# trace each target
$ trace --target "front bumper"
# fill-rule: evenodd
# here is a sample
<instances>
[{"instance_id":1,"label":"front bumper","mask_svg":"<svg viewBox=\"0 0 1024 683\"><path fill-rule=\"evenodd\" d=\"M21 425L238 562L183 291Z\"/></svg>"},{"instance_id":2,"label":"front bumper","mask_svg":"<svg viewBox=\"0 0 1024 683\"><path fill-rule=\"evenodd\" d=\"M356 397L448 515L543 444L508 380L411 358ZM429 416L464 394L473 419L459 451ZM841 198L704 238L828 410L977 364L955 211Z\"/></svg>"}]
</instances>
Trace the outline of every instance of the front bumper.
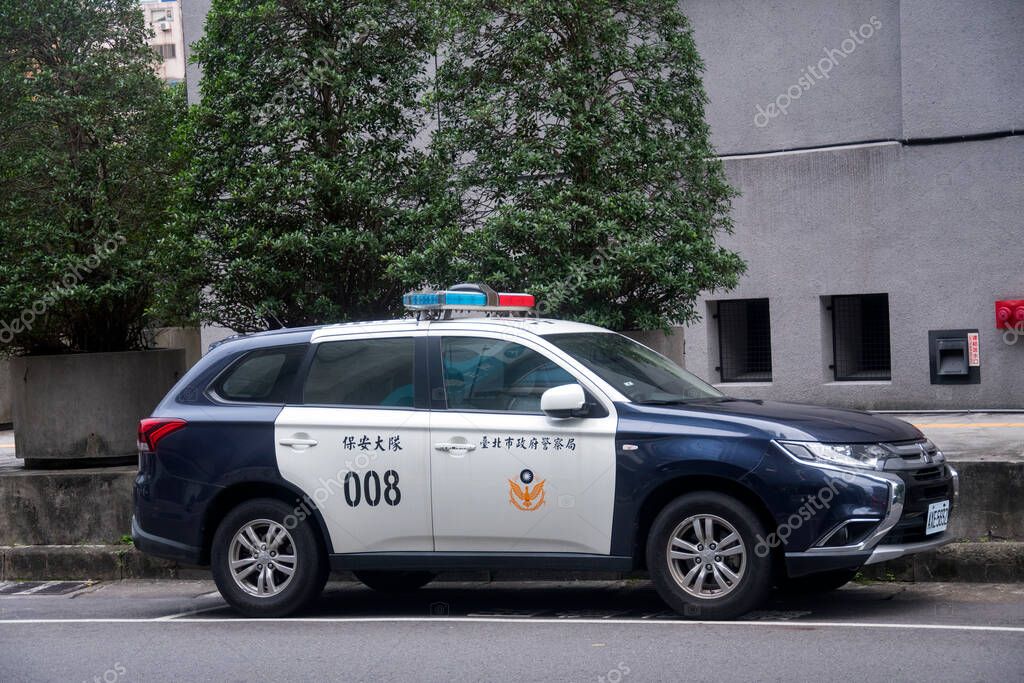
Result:
<instances>
[{"instance_id":1,"label":"front bumper","mask_svg":"<svg viewBox=\"0 0 1024 683\"><path fill-rule=\"evenodd\" d=\"M890 498L887 511L883 519L867 537L855 545L810 548L806 551L785 553L787 573L792 577L839 569L853 568L887 561L915 553L934 550L955 540L948 530L934 535L926 535L924 527L928 505L939 500L950 500L950 515L956 509L959 496L959 475L953 467L943 463L942 467L919 471L883 472L871 472L869 476L887 481L890 488ZM940 476L932 476L931 470L940 470ZM919 473L929 471L928 476L922 477Z\"/></svg>"},{"instance_id":2,"label":"front bumper","mask_svg":"<svg viewBox=\"0 0 1024 683\"><path fill-rule=\"evenodd\" d=\"M865 565L878 563L895 559L906 555L933 550L952 542L953 536L947 532L943 532L931 540L913 543L901 544L881 544L875 547L868 558L864 563Z\"/></svg>"}]
</instances>

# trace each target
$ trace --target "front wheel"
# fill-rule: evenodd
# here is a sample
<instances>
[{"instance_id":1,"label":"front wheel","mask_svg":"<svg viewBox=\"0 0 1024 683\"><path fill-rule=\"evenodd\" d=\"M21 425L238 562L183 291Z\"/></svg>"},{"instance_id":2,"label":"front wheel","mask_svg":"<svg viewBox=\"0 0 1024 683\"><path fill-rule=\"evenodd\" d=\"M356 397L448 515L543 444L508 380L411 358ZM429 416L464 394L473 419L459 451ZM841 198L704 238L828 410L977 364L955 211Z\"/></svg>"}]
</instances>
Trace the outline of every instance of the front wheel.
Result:
<instances>
[{"instance_id":1,"label":"front wheel","mask_svg":"<svg viewBox=\"0 0 1024 683\"><path fill-rule=\"evenodd\" d=\"M217 587L226 601L244 615L252 617L280 617L294 612L305 606L322 592L329 573L326 557L309 517L295 524L296 517L291 507L276 499L256 499L241 504L227 514L216 530L211 551L211 568Z\"/></svg>"},{"instance_id":2,"label":"front wheel","mask_svg":"<svg viewBox=\"0 0 1024 683\"><path fill-rule=\"evenodd\" d=\"M656 518L647 541L647 563L652 580L660 596L673 609L685 617L695 619L732 619L758 607L767 596L772 584L772 563L769 553L758 554L755 549L765 536L763 524L749 508L734 498L722 494L709 492L685 494L667 505Z\"/></svg>"}]
</instances>

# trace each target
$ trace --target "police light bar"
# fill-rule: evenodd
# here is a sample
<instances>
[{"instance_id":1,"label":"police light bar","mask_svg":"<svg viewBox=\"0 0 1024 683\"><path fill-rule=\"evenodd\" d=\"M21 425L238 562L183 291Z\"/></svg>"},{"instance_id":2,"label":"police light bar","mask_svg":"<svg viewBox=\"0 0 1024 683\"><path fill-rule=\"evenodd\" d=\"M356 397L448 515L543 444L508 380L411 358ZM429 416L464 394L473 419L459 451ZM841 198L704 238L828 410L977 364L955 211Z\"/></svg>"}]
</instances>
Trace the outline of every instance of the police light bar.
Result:
<instances>
[{"instance_id":1,"label":"police light bar","mask_svg":"<svg viewBox=\"0 0 1024 683\"><path fill-rule=\"evenodd\" d=\"M453 311L507 313L519 312L524 313L531 311L535 304L535 296L523 293L498 293L486 285L472 284L460 284L443 291L411 293L403 295L403 306L412 311L428 312L433 311L440 312Z\"/></svg>"}]
</instances>

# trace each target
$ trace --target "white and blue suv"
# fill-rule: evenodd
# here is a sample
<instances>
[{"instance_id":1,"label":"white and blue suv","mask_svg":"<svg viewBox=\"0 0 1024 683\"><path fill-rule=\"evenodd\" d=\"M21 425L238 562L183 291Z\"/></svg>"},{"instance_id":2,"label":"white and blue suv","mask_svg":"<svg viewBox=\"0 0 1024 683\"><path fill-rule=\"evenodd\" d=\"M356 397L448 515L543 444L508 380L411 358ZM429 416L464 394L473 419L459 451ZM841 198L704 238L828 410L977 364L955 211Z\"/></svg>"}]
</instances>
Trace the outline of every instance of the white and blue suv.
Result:
<instances>
[{"instance_id":1,"label":"white and blue suv","mask_svg":"<svg viewBox=\"0 0 1024 683\"><path fill-rule=\"evenodd\" d=\"M526 295L496 295L486 288L462 287L447 292L406 296L417 318L281 330L242 336L220 343L183 377L139 428L140 463L134 489L133 539L142 551L190 565L209 566L226 601L248 616L281 616L305 606L320 593L331 570L351 570L370 587L391 591L418 589L440 571L475 569L647 570L666 603L686 617L733 618L758 606L773 585L788 583L828 589L844 584L861 566L942 545L958 491L957 474L917 429L903 421L862 412L730 398L640 343L596 326L525 316L532 301Z\"/></svg>"}]
</instances>

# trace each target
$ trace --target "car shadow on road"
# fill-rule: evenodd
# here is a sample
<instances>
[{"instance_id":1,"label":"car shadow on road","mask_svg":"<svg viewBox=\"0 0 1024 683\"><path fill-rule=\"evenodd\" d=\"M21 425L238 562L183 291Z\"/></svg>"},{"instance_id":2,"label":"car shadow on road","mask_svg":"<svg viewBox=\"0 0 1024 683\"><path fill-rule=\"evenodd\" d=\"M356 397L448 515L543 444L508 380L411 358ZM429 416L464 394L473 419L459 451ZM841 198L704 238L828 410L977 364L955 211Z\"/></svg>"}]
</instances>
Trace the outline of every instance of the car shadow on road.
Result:
<instances>
[{"instance_id":1,"label":"car shadow on road","mask_svg":"<svg viewBox=\"0 0 1024 683\"><path fill-rule=\"evenodd\" d=\"M675 620L684 618L667 609L648 581L574 581L570 582L437 582L413 592L394 595L377 592L353 582L329 584L322 597L296 617L357 619L392 618L399 619L442 618L629 619ZM826 594L796 595L774 592L762 608L741 618L747 620L879 621L884 622L920 621L941 622L956 618L958 607L940 592L914 589L913 584L875 583L866 585L854 584ZM235 614L229 607L204 612L201 617L225 618ZM699 612L689 618L700 618Z\"/></svg>"}]
</instances>

